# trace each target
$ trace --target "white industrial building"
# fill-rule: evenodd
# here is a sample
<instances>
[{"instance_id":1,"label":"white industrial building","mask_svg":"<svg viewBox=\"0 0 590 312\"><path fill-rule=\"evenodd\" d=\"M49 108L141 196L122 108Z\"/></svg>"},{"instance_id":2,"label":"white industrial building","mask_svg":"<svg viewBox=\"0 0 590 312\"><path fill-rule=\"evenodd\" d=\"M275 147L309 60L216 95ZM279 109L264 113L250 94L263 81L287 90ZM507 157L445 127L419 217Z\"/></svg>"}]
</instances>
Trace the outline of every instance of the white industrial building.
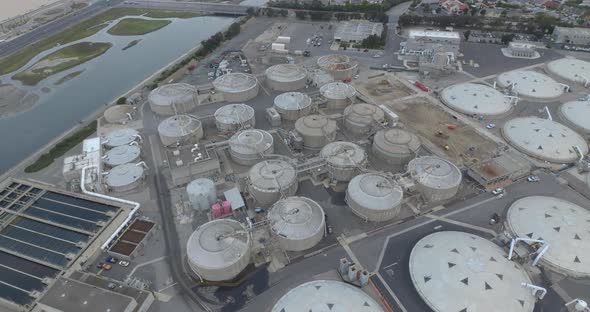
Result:
<instances>
[{"instance_id":1,"label":"white industrial building","mask_svg":"<svg viewBox=\"0 0 590 312\"><path fill-rule=\"evenodd\" d=\"M556 43L560 43L580 45L590 45L590 29L586 28L576 27L571 28L567 27L556 26L553 31L552 35L553 39Z\"/></svg>"},{"instance_id":2,"label":"white industrial building","mask_svg":"<svg viewBox=\"0 0 590 312\"><path fill-rule=\"evenodd\" d=\"M404 59L417 61L420 55L426 53L430 53L434 51L436 47L443 46L447 52L453 53L456 57L459 53L461 40L461 36L458 32L440 31L416 30L409 30L407 41L402 42L399 53L400 58Z\"/></svg>"},{"instance_id":3,"label":"white industrial building","mask_svg":"<svg viewBox=\"0 0 590 312\"><path fill-rule=\"evenodd\" d=\"M335 30L333 39L337 42L360 42L372 35L381 36L383 31L383 23L375 23L367 21L355 20L351 21L344 21L338 22Z\"/></svg>"}]
</instances>

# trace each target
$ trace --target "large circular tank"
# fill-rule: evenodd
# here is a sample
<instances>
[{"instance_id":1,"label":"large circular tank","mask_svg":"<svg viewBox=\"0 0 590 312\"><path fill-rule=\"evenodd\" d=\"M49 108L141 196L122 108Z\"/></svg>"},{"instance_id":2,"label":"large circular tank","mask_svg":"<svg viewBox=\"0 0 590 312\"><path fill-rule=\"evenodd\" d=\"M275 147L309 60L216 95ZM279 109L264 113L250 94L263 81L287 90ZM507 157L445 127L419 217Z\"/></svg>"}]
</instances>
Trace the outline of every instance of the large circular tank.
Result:
<instances>
[{"instance_id":1,"label":"large circular tank","mask_svg":"<svg viewBox=\"0 0 590 312\"><path fill-rule=\"evenodd\" d=\"M251 168L249 172L249 191L259 204L263 206L270 206L281 198L281 196L291 196L296 193L298 186L297 172L294 166L286 161L277 159L263 161L258 163Z\"/></svg>"},{"instance_id":2,"label":"large circular tank","mask_svg":"<svg viewBox=\"0 0 590 312\"><path fill-rule=\"evenodd\" d=\"M344 127L351 132L355 134L366 134L370 133L379 127L385 120L385 115L383 111L375 105L363 103L348 106L344 111Z\"/></svg>"},{"instance_id":3,"label":"large circular tank","mask_svg":"<svg viewBox=\"0 0 590 312\"><path fill-rule=\"evenodd\" d=\"M307 71L303 66L292 64L280 64L269 67L265 72L267 85L274 91L293 91L304 88L307 82Z\"/></svg>"},{"instance_id":4,"label":"large circular tank","mask_svg":"<svg viewBox=\"0 0 590 312\"><path fill-rule=\"evenodd\" d=\"M206 223L200 226L192 233L187 242L187 250L188 263L191 269L202 278L209 281L222 281L231 280L241 273L246 266L250 263L251 243L250 234L243 224L231 219L218 219Z\"/></svg>"},{"instance_id":5,"label":"large circular tank","mask_svg":"<svg viewBox=\"0 0 590 312\"><path fill-rule=\"evenodd\" d=\"M468 83L463 83L447 87L441 91L441 99L444 104L459 112L469 115L482 115L486 116L507 114L513 107L509 98L499 91L491 87L482 84Z\"/></svg>"},{"instance_id":6,"label":"large circular tank","mask_svg":"<svg viewBox=\"0 0 590 312\"><path fill-rule=\"evenodd\" d=\"M299 118L294 125L296 130L302 137L304 142L304 147L311 149L318 149L333 141L336 137L337 125L336 121L329 119L325 116L321 115L310 115Z\"/></svg>"},{"instance_id":7,"label":"large circular tank","mask_svg":"<svg viewBox=\"0 0 590 312\"><path fill-rule=\"evenodd\" d=\"M349 183L345 199L348 205L357 216L369 221L386 221L392 219L397 216L400 210L403 199L403 192L400 186L391 178L385 175L377 173L367 173L355 176Z\"/></svg>"},{"instance_id":8,"label":"large circular tank","mask_svg":"<svg viewBox=\"0 0 590 312\"><path fill-rule=\"evenodd\" d=\"M189 201L194 209L200 211L205 211L211 209L212 205L217 201L216 185L212 180L204 178L200 178L190 182L187 186L186 190L187 192Z\"/></svg>"},{"instance_id":9,"label":"large circular tank","mask_svg":"<svg viewBox=\"0 0 590 312\"><path fill-rule=\"evenodd\" d=\"M346 80L352 78L357 67L357 64L351 61L349 57L344 55L331 54L333 55L325 55L318 58L317 62L318 66L333 76L334 80Z\"/></svg>"},{"instance_id":10,"label":"large circular tank","mask_svg":"<svg viewBox=\"0 0 590 312\"><path fill-rule=\"evenodd\" d=\"M265 155L272 154L274 151L274 147L273 136L266 131L258 129L246 129L235 134L229 139L230 153L232 160L241 165L252 165L262 160Z\"/></svg>"},{"instance_id":11,"label":"large circular tank","mask_svg":"<svg viewBox=\"0 0 590 312\"><path fill-rule=\"evenodd\" d=\"M580 60L571 58L564 58L557 60L553 61L546 64L546 69L548 73L553 74L561 78L575 83L586 84L590 78L590 63L585 61Z\"/></svg>"},{"instance_id":12,"label":"large circular tank","mask_svg":"<svg viewBox=\"0 0 590 312\"><path fill-rule=\"evenodd\" d=\"M536 298L530 288L521 286L521 283L532 283L527 273L518 263L508 260L506 252L499 246L479 236L463 232L451 231L440 231L426 236L417 242L410 253L409 262L409 269L410 277L417 292L427 305L435 312L456 312L467 311L490 312L533 312Z\"/></svg>"},{"instance_id":13,"label":"large circular tank","mask_svg":"<svg viewBox=\"0 0 590 312\"><path fill-rule=\"evenodd\" d=\"M499 86L503 88L512 88L520 96L528 97L533 99L548 100L558 98L564 93L564 87L551 78L541 73L530 70L515 70L498 75L496 79Z\"/></svg>"},{"instance_id":14,"label":"large circular tank","mask_svg":"<svg viewBox=\"0 0 590 312\"><path fill-rule=\"evenodd\" d=\"M274 107L279 113L283 119L288 120L296 120L301 117L308 115L311 111L313 107L312 104L312 99L306 94L298 92L288 92L278 95L274 100Z\"/></svg>"},{"instance_id":15,"label":"large circular tank","mask_svg":"<svg viewBox=\"0 0 590 312\"><path fill-rule=\"evenodd\" d=\"M143 182L145 173L144 167L138 164L130 163L120 165L113 168L109 171L104 178L105 183L110 190L117 192L122 192L131 190L137 187Z\"/></svg>"},{"instance_id":16,"label":"large circular tank","mask_svg":"<svg viewBox=\"0 0 590 312\"><path fill-rule=\"evenodd\" d=\"M152 111L159 115L173 115L187 112L195 108L198 104L197 91L194 86L184 83L175 83L171 84L163 85L151 91L148 97L148 102Z\"/></svg>"},{"instance_id":17,"label":"large circular tank","mask_svg":"<svg viewBox=\"0 0 590 312\"><path fill-rule=\"evenodd\" d=\"M412 159L415 158L421 147L421 141L416 135L408 131L396 128L392 128L390 129L384 129L377 132L374 137L372 147L373 154L379 159L391 164L398 165L404 165Z\"/></svg>"},{"instance_id":18,"label":"large circular tank","mask_svg":"<svg viewBox=\"0 0 590 312\"><path fill-rule=\"evenodd\" d=\"M366 167L367 161L367 155L363 148L356 144L349 142L339 141L327 144L320 152L320 156L326 161L328 170L332 178L341 181L350 181L355 175L359 174L361 169Z\"/></svg>"},{"instance_id":19,"label":"large circular tank","mask_svg":"<svg viewBox=\"0 0 590 312\"><path fill-rule=\"evenodd\" d=\"M530 156L543 160L556 163L570 163L576 161L578 158L573 146L578 146L584 154L588 153L588 146L584 138L569 128L555 121L534 117L519 117L511 120L505 123L502 129L502 133L507 142L520 151Z\"/></svg>"},{"instance_id":20,"label":"large circular tank","mask_svg":"<svg viewBox=\"0 0 590 312\"><path fill-rule=\"evenodd\" d=\"M273 205L269 212L267 217L270 222L271 230L277 237L278 242L283 249L289 251L302 251L311 248L321 241L325 232L325 218L324 211L318 203L308 198L293 196L280 200Z\"/></svg>"},{"instance_id":21,"label":"large circular tank","mask_svg":"<svg viewBox=\"0 0 590 312\"><path fill-rule=\"evenodd\" d=\"M240 73L229 73L216 78L213 82L214 88L223 95L223 99L228 102L240 102L249 100L257 96L259 89L258 81L256 77L250 74Z\"/></svg>"},{"instance_id":22,"label":"large circular tank","mask_svg":"<svg viewBox=\"0 0 590 312\"><path fill-rule=\"evenodd\" d=\"M290 312L295 311L300 312L317 311L328 312L326 311L343 312L347 311L354 312L385 312L374 299L358 288L342 282L333 280L314 280L316 281L307 282L292 289L280 298L270 312Z\"/></svg>"},{"instance_id":23,"label":"large circular tank","mask_svg":"<svg viewBox=\"0 0 590 312\"><path fill-rule=\"evenodd\" d=\"M129 128L123 128L121 129L116 129L106 134L103 138L102 143L106 146L110 148L119 146L124 145L128 145L133 142L139 138L139 133L135 129Z\"/></svg>"},{"instance_id":24,"label":"large circular tank","mask_svg":"<svg viewBox=\"0 0 590 312\"><path fill-rule=\"evenodd\" d=\"M203 130L201 121L190 116L186 115L175 115L164 120L159 124L158 129L159 136L163 145L168 146L179 143L182 145L196 143L203 138Z\"/></svg>"},{"instance_id":25,"label":"large circular tank","mask_svg":"<svg viewBox=\"0 0 590 312\"><path fill-rule=\"evenodd\" d=\"M435 202L449 199L456 195L462 179L462 174L458 167L448 160L434 156L425 156L416 158L409 162L408 166L408 170L411 176L417 184L418 190L428 201Z\"/></svg>"},{"instance_id":26,"label":"large circular tank","mask_svg":"<svg viewBox=\"0 0 590 312\"><path fill-rule=\"evenodd\" d=\"M590 101L571 101L561 105L559 111L562 117L570 124L574 126L574 128L579 130L585 134L590 134L590 118L587 117L590 116Z\"/></svg>"},{"instance_id":27,"label":"large circular tank","mask_svg":"<svg viewBox=\"0 0 590 312\"><path fill-rule=\"evenodd\" d=\"M342 109L346 107L351 104L356 94L355 88L351 85L341 82L334 82L323 85L320 89L320 93L327 101L327 108L332 109Z\"/></svg>"},{"instance_id":28,"label":"large circular tank","mask_svg":"<svg viewBox=\"0 0 590 312\"><path fill-rule=\"evenodd\" d=\"M221 107L215 111L214 116L217 129L221 132L235 131L244 128L251 128L255 127L255 112L253 108L245 104L230 104Z\"/></svg>"},{"instance_id":29,"label":"large circular tank","mask_svg":"<svg viewBox=\"0 0 590 312\"><path fill-rule=\"evenodd\" d=\"M124 164L137 161L140 157L141 150L140 150L139 146L133 145L122 145L114 148L106 152L103 158L104 163L108 166L113 167Z\"/></svg>"},{"instance_id":30,"label":"large circular tank","mask_svg":"<svg viewBox=\"0 0 590 312\"><path fill-rule=\"evenodd\" d=\"M105 120L109 123L116 124L125 124L133 119L133 115L134 115L136 111L134 107L130 105L122 104L124 105L115 105L110 107L104 112L104 116Z\"/></svg>"}]
</instances>

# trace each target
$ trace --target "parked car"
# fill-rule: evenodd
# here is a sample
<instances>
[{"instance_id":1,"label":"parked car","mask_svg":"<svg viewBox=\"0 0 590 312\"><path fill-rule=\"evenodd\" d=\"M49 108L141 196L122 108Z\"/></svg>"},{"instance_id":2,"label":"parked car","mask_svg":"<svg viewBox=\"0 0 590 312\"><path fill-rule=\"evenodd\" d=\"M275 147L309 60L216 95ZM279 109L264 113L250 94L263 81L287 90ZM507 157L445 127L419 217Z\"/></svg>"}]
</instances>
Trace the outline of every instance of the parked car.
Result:
<instances>
[{"instance_id":1,"label":"parked car","mask_svg":"<svg viewBox=\"0 0 590 312\"><path fill-rule=\"evenodd\" d=\"M102 266L102 269L106 271L110 270L112 269L112 265L108 263L104 263Z\"/></svg>"},{"instance_id":2,"label":"parked car","mask_svg":"<svg viewBox=\"0 0 590 312\"><path fill-rule=\"evenodd\" d=\"M123 266L124 267L130 266L128 265L131 264L127 261L121 260L123 261L119 261L119 265Z\"/></svg>"},{"instance_id":3,"label":"parked car","mask_svg":"<svg viewBox=\"0 0 590 312\"><path fill-rule=\"evenodd\" d=\"M108 256L105 260L106 262L111 263L117 263L118 261L119 260L111 256Z\"/></svg>"},{"instance_id":4,"label":"parked car","mask_svg":"<svg viewBox=\"0 0 590 312\"><path fill-rule=\"evenodd\" d=\"M531 175L533 176L529 176L527 179L528 182L539 182L540 180L541 179L537 176Z\"/></svg>"},{"instance_id":5,"label":"parked car","mask_svg":"<svg viewBox=\"0 0 590 312\"><path fill-rule=\"evenodd\" d=\"M488 129L492 129L496 127L496 125L492 123L489 124L485 127Z\"/></svg>"},{"instance_id":6,"label":"parked car","mask_svg":"<svg viewBox=\"0 0 590 312\"><path fill-rule=\"evenodd\" d=\"M497 188L493 190L492 189L492 194L495 195L499 195L504 193L504 189L502 188Z\"/></svg>"}]
</instances>

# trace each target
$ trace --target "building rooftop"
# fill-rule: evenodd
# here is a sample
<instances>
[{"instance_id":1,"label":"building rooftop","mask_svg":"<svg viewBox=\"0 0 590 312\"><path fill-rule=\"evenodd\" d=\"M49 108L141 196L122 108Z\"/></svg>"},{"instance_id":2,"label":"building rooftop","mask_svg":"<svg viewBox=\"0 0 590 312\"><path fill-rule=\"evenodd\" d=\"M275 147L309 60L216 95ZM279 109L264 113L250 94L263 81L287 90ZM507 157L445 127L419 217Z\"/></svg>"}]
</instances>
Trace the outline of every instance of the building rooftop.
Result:
<instances>
[{"instance_id":1,"label":"building rooftop","mask_svg":"<svg viewBox=\"0 0 590 312\"><path fill-rule=\"evenodd\" d=\"M376 23L365 21L342 21L344 22L339 22L334 33L334 39L338 40L349 41L353 40L360 41L366 38L371 35L378 35L380 36L383 30L383 25L380 23Z\"/></svg>"},{"instance_id":2,"label":"building rooftop","mask_svg":"<svg viewBox=\"0 0 590 312\"><path fill-rule=\"evenodd\" d=\"M433 38L450 39L460 39L460 36L458 32L440 31L415 30L410 30L409 33L409 38L429 37Z\"/></svg>"},{"instance_id":3,"label":"building rooftop","mask_svg":"<svg viewBox=\"0 0 590 312\"><path fill-rule=\"evenodd\" d=\"M564 27L556 26L554 29L554 33L557 32L560 34L568 36L590 36L590 29L588 28L574 27Z\"/></svg>"}]
</instances>

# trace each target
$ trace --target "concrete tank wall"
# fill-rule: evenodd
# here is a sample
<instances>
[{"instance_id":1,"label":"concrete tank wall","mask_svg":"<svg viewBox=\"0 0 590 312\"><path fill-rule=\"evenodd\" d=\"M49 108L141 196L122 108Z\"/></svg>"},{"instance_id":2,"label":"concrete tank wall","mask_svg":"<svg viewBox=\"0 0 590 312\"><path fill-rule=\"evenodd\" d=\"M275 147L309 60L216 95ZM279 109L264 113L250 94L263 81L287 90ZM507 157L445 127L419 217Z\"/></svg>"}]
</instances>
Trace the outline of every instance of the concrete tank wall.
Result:
<instances>
[{"instance_id":1,"label":"concrete tank wall","mask_svg":"<svg viewBox=\"0 0 590 312\"><path fill-rule=\"evenodd\" d=\"M275 235L280 245L284 250L291 251L301 251L309 249L313 247L319 243L323 237L325 232L325 216L324 211L318 203L306 197L299 197L293 196L281 200L275 203L268 213L268 219L271 225L271 230Z\"/></svg>"},{"instance_id":2,"label":"concrete tank wall","mask_svg":"<svg viewBox=\"0 0 590 312\"><path fill-rule=\"evenodd\" d=\"M178 141L181 145L192 144L198 143L200 139L202 139L204 135L202 125L200 121L187 115L176 115L168 118L160 123L158 127L158 133L161 141L164 146L176 145Z\"/></svg>"},{"instance_id":3,"label":"concrete tank wall","mask_svg":"<svg viewBox=\"0 0 590 312\"><path fill-rule=\"evenodd\" d=\"M283 160L274 159L262 161L258 163L251 168L248 175L249 181L249 191L259 204L264 207L268 207L280 199L282 195L287 196L291 196L295 194L298 188L297 172L294 166Z\"/></svg>"},{"instance_id":4,"label":"concrete tank wall","mask_svg":"<svg viewBox=\"0 0 590 312\"><path fill-rule=\"evenodd\" d=\"M148 102L152 111L156 114L165 116L186 113L194 109L198 104L196 87L183 83L174 83L172 84L163 85L151 91L148 97Z\"/></svg>"},{"instance_id":5,"label":"concrete tank wall","mask_svg":"<svg viewBox=\"0 0 590 312\"><path fill-rule=\"evenodd\" d=\"M258 129L249 129L238 132L230 138L230 155L233 161L239 164L247 166L253 165L262 160L264 156L274 153L274 138L269 132Z\"/></svg>"},{"instance_id":6,"label":"concrete tank wall","mask_svg":"<svg viewBox=\"0 0 590 312\"><path fill-rule=\"evenodd\" d=\"M392 165L405 165L414 158L415 158L421 147L420 139L414 134L402 129L393 128L391 129L384 129L377 132L374 137L372 147L372 151L375 157Z\"/></svg>"},{"instance_id":7,"label":"concrete tank wall","mask_svg":"<svg viewBox=\"0 0 590 312\"><path fill-rule=\"evenodd\" d=\"M307 71L299 65L291 64L280 64L269 67L265 72L266 80L267 85L274 91L293 91L301 89L305 87L307 83Z\"/></svg>"},{"instance_id":8,"label":"concrete tank wall","mask_svg":"<svg viewBox=\"0 0 590 312\"><path fill-rule=\"evenodd\" d=\"M310 115L299 118L295 124L296 131L302 136L304 143L304 147L310 149L320 149L334 140L336 136L337 126L336 121L329 119L322 115Z\"/></svg>"}]
</instances>

